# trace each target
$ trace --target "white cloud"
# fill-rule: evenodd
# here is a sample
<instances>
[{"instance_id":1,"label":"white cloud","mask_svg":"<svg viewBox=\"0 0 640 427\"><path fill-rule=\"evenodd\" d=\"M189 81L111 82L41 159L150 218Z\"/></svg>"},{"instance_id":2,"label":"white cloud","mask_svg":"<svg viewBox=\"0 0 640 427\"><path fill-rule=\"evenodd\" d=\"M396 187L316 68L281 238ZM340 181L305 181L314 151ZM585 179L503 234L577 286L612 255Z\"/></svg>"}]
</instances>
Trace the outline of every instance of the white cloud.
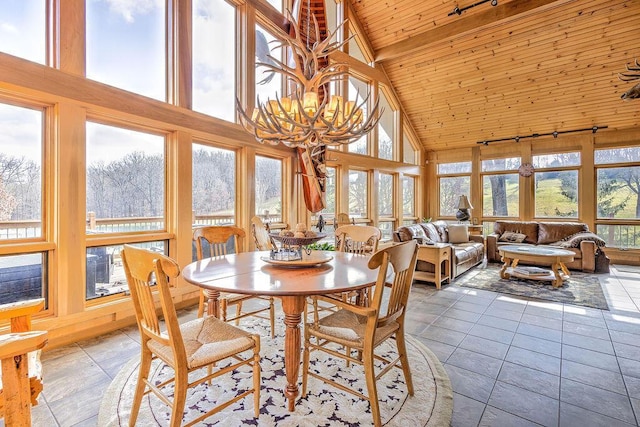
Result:
<instances>
[{"instance_id":1,"label":"white cloud","mask_svg":"<svg viewBox=\"0 0 640 427\"><path fill-rule=\"evenodd\" d=\"M18 34L18 30L16 26L9 23L3 22L4 23L0 23L0 31L4 33L13 34Z\"/></svg>"},{"instance_id":2,"label":"white cloud","mask_svg":"<svg viewBox=\"0 0 640 427\"><path fill-rule=\"evenodd\" d=\"M135 21L135 16L141 14L146 14L157 8L162 9L164 8L164 4L163 0L105 0L109 7L110 11L122 16L125 20L127 22L131 23Z\"/></svg>"}]
</instances>

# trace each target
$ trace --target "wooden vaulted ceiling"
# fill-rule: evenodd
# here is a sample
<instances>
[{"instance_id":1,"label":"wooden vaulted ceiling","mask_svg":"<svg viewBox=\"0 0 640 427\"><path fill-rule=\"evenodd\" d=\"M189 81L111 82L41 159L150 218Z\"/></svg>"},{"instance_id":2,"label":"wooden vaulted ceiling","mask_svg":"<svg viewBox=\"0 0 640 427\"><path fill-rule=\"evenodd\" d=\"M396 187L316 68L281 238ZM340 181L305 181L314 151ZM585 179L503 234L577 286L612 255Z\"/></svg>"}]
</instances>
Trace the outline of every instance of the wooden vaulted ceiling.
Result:
<instances>
[{"instance_id":1,"label":"wooden vaulted ceiling","mask_svg":"<svg viewBox=\"0 0 640 427\"><path fill-rule=\"evenodd\" d=\"M625 65L640 57L640 0L499 0L496 7L487 1L458 15L447 16L457 6L461 9L479 0L348 0L373 49L376 64L381 64L387 74L411 124L426 150L440 150L475 146L477 141L601 126L620 129L640 126L640 99L624 101L619 96L635 84L619 81L618 73L625 71Z\"/></svg>"}]
</instances>

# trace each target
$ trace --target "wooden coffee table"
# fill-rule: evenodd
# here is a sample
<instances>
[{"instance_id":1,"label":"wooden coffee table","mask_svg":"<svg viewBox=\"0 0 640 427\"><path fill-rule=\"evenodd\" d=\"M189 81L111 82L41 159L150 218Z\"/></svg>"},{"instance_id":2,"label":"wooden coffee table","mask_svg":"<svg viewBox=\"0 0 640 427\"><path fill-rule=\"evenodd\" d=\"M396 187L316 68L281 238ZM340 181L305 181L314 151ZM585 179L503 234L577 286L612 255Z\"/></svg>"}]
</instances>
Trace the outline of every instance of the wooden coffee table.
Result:
<instances>
[{"instance_id":1,"label":"wooden coffee table","mask_svg":"<svg viewBox=\"0 0 640 427\"><path fill-rule=\"evenodd\" d=\"M558 248L523 245L507 245L498 248L504 264L500 271L501 278L508 279L512 276L516 277L536 280L551 281L554 288L561 287L563 283L570 275L569 271L564 263L574 261L574 253L570 251ZM530 275L519 272L515 269L520 261L527 261L550 266L551 270L546 274L540 274Z\"/></svg>"}]
</instances>

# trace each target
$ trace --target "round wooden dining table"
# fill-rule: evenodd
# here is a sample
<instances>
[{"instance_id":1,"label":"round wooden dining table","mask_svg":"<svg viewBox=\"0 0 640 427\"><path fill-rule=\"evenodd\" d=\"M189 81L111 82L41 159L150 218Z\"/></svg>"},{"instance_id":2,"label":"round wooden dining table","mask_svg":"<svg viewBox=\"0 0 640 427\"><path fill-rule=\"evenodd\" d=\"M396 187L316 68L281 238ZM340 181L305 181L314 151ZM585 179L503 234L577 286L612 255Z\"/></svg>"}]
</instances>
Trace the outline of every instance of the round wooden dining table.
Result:
<instances>
[{"instance_id":1,"label":"round wooden dining table","mask_svg":"<svg viewBox=\"0 0 640 427\"><path fill-rule=\"evenodd\" d=\"M203 289L208 297L207 314L219 317L219 292L280 297L284 313L285 335L284 359L287 384L284 391L285 396L288 400L288 411L294 411L295 400L299 393L298 382L301 351L301 338L300 325L305 305L306 297L310 296L355 291L371 286L376 281L378 269L370 270L368 266L369 255L363 255L339 252L312 251L310 256L318 260L317 265L311 261L304 263L271 263L269 257L270 251L248 252L204 259L187 265L182 272L186 281Z\"/></svg>"}]
</instances>

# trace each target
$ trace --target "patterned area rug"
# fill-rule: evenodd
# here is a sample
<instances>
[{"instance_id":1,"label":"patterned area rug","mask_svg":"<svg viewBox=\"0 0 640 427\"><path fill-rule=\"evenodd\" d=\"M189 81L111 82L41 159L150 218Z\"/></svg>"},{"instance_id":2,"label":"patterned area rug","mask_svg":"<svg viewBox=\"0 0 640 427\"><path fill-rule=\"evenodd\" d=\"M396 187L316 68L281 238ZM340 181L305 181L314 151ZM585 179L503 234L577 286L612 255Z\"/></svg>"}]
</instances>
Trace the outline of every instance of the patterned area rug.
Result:
<instances>
[{"instance_id":1,"label":"patterned area rug","mask_svg":"<svg viewBox=\"0 0 640 427\"><path fill-rule=\"evenodd\" d=\"M282 390L285 384L283 357L284 325L279 326L275 340L270 338L266 325L248 320L241 326L261 333L261 360L262 378L260 418L254 418L253 395L248 396L223 411L208 418L197 425L244 426L248 425L271 426L364 426L373 425L368 402L329 386L313 378L309 378L307 397L297 400L295 412L288 412ZM450 425L453 406L452 390L447 374L435 355L428 348L407 335L407 344L415 392L413 397L408 396L401 369L394 369L383 376L378 382L378 390L383 426L424 426L437 427ZM103 397L98 418L98 426L127 426L137 377L139 361L137 357L127 362L116 376ZM215 405L218 399L228 398L251 385L251 371L246 367L230 375L223 376L211 385L203 384L189 391L183 423L188 422ZM358 366L347 368L343 359L334 359L319 352L312 353L313 369L333 376L366 394L363 368ZM153 426L166 426L170 417L168 409L154 394L143 397L142 407L136 425ZM152 367L152 378L159 382L170 373L170 369L157 362ZM395 342L381 345L377 354L395 354Z\"/></svg>"},{"instance_id":2,"label":"patterned area rug","mask_svg":"<svg viewBox=\"0 0 640 427\"><path fill-rule=\"evenodd\" d=\"M456 285L466 287L516 295L531 298L608 310L607 302L597 275L570 270L570 278L564 282L562 288L554 288L550 281L542 281L516 278L504 279L500 278L499 272L502 264L491 263L484 268L477 267L469 271L454 281Z\"/></svg>"}]
</instances>

